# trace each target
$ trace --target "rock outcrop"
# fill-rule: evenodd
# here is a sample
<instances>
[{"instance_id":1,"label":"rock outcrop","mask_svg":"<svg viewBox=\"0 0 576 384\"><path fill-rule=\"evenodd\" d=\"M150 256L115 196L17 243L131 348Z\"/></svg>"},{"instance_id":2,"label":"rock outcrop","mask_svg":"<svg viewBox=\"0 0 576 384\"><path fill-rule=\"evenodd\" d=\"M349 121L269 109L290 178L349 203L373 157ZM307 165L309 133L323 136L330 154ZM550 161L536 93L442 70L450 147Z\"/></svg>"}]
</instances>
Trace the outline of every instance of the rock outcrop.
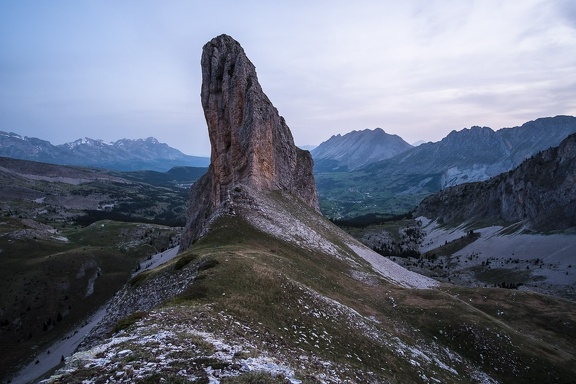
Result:
<instances>
[{"instance_id":1,"label":"rock outcrop","mask_svg":"<svg viewBox=\"0 0 576 384\"><path fill-rule=\"evenodd\" d=\"M208 229L209 223L220 209L226 209L230 189L241 184L258 191L269 191L280 190L287 191L300 198L309 206L320 211L313 173L313 162L310 153L296 147L286 122L264 93L258 81L255 68L238 42L225 34L213 39L204 46L201 60L202 70L201 100L208 127L211 144L211 163L207 174L196 182L191 189L191 200L188 213L188 220L180 250L186 249Z\"/></svg>"},{"instance_id":2,"label":"rock outcrop","mask_svg":"<svg viewBox=\"0 0 576 384\"><path fill-rule=\"evenodd\" d=\"M536 154L511 171L482 182L464 184L449 188L425 199L416 210L416 215L421 215L448 223L457 224L464 222L487 222L505 224L524 222L527 227L539 231L565 230L576 226L576 134L572 134L560 143L559 147L554 147Z\"/></svg>"}]
</instances>

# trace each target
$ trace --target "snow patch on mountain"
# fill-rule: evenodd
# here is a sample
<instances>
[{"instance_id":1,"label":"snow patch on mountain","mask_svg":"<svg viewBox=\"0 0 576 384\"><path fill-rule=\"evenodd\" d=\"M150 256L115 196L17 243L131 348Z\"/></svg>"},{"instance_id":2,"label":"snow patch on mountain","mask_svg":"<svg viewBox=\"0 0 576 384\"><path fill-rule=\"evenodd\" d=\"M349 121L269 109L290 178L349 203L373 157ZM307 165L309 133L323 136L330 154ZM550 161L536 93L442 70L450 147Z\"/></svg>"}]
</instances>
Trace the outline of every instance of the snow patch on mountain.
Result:
<instances>
[{"instance_id":1,"label":"snow patch on mountain","mask_svg":"<svg viewBox=\"0 0 576 384\"><path fill-rule=\"evenodd\" d=\"M112 146L113 144L112 142L108 142L101 140L92 139L87 137L85 137L75 141L66 143L63 145L70 149L74 149L78 147L79 146Z\"/></svg>"}]
</instances>

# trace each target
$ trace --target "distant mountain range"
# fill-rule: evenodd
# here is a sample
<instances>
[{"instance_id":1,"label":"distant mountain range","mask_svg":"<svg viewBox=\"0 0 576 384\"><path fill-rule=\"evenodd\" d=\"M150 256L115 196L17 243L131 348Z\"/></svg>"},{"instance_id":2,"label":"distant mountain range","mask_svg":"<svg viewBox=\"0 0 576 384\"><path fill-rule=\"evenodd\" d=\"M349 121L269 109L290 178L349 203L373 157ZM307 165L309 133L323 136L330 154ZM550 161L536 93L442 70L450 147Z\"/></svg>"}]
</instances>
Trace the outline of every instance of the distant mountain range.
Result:
<instances>
[{"instance_id":1,"label":"distant mountain range","mask_svg":"<svg viewBox=\"0 0 576 384\"><path fill-rule=\"evenodd\" d=\"M330 169L323 166L322 159L315 169L317 185L323 212L330 217L347 217L375 212L384 212L397 214L411 210L425 197L448 187L468 182L483 181L514 168L527 158L543 150L556 146L569 135L576 132L576 118L571 116L558 116L542 118L528 122L518 127L495 130L485 127L475 127L452 132L439 142L422 144L417 147L410 148L390 158L377 162L372 162L351 172L340 172L347 168Z\"/></svg>"},{"instance_id":2,"label":"distant mountain range","mask_svg":"<svg viewBox=\"0 0 576 384\"><path fill-rule=\"evenodd\" d=\"M399 136L387 134L382 128L377 128L373 130L367 129L360 131L353 131L344 135L335 135L311 151L315 164L315 171L351 171L379 161L391 158L413 147Z\"/></svg>"},{"instance_id":3,"label":"distant mountain range","mask_svg":"<svg viewBox=\"0 0 576 384\"><path fill-rule=\"evenodd\" d=\"M22 136L15 133L0 131L0 156L62 165L85 166L124 171L149 170L164 172L176 166L207 167L210 162L209 158L185 155L178 150L158 141L152 137L137 140L123 139L110 143L99 140L85 138L60 145L54 145L47 141L36 138Z\"/></svg>"},{"instance_id":4,"label":"distant mountain range","mask_svg":"<svg viewBox=\"0 0 576 384\"><path fill-rule=\"evenodd\" d=\"M363 169L377 175L390 174L402 175L415 174L436 178L439 189L467 182L484 180L513 168L530 156L542 150L556 146L565 138L572 133L576 132L576 118L571 116L555 116L528 122L519 127L505 128L495 131L490 128L477 126L459 131L453 131L438 143L426 143L406 151L395 157L369 166Z\"/></svg>"},{"instance_id":5,"label":"distant mountain range","mask_svg":"<svg viewBox=\"0 0 576 384\"><path fill-rule=\"evenodd\" d=\"M442 222L456 225L466 222L498 223L505 224L521 222L529 228L541 231L563 230L576 227L576 134L572 134L555 147L540 152L526 160L513 170L502 174L483 182L467 183L449 188L427 198L418 206L416 213Z\"/></svg>"}]
</instances>

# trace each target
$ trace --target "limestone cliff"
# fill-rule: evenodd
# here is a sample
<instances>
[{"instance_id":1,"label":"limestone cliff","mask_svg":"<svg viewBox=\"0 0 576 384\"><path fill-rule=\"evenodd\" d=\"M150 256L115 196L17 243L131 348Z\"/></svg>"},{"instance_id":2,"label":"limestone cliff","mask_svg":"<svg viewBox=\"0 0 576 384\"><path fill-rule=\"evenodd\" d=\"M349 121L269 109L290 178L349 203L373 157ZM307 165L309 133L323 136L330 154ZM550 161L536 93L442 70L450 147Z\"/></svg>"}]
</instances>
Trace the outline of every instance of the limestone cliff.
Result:
<instances>
[{"instance_id":1,"label":"limestone cliff","mask_svg":"<svg viewBox=\"0 0 576 384\"><path fill-rule=\"evenodd\" d=\"M454 224L478 221L504 224L509 223L524 222L527 227L540 231L564 230L576 226L576 134L572 134L556 147L543 151L533 156L508 173L502 174L484 182L464 184L449 188L425 199L416 210L416 214Z\"/></svg>"},{"instance_id":2,"label":"limestone cliff","mask_svg":"<svg viewBox=\"0 0 576 384\"><path fill-rule=\"evenodd\" d=\"M313 162L310 153L296 147L287 124L264 93L258 81L255 68L238 42L224 34L213 39L204 46L201 59L202 71L201 101L208 127L211 144L211 163L207 174L192 186L187 225L180 250L188 248L208 227L211 217L217 212L225 210L230 188L240 184L259 191L269 191L280 190L287 191L302 199L310 207L319 210L319 206L313 173Z\"/></svg>"}]
</instances>

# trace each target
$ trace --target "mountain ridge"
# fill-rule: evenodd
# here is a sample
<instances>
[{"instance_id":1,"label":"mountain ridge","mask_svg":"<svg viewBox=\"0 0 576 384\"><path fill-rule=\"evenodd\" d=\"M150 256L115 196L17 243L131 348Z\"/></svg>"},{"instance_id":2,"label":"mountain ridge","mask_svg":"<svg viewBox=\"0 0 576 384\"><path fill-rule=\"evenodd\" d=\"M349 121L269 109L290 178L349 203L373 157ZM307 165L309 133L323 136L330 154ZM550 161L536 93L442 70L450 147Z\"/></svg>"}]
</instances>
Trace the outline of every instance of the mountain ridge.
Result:
<instances>
[{"instance_id":1,"label":"mountain ridge","mask_svg":"<svg viewBox=\"0 0 576 384\"><path fill-rule=\"evenodd\" d=\"M557 145L570 134L576 132L576 118L572 116L559 115L554 117L546 117L527 122L518 127L508 128L502 128L496 131L490 128L475 126L458 131L453 130L441 141L434 143L425 143L401 153L393 158L362 168L367 171L380 173L389 172L405 172L409 168L412 174L440 174L442 179L440 187L443 188L457 184L463 181L480 181L509 170L534 153ZM467 172L474 169L476 167L477 172Z\"/></svg>"},{"instance_id":2,"label":"mountain ridge","mask_svg":"<svg viewBox=\"0 0 576 384\"><path fill-rule=\"evenodd\" d=\"M510 224L522 221L528 229L543 231L552 231L565 230L576 227L576 134L572 134L562 141L559 145L537 153L512 170L482 182L467 183L448 188L423 200L416 209L415 215L421 215L447 223L460 224L467 221L471 223L475 221Z\"/></svg>"},{"instance_id":3,"label":"mountain ridge","mask_svg":"<svg viewBox=\"0 0 576 384\"><path fill-rule=\"evenodd\" d=\"M482 181L512 169L528 157L538 152L557 145L569 135L576 132L576 117L559 115L554 117L544 117L525 123L518 127L500 129L495 131L490 128L476 126L458 131L453 131L439 142L422 144L395 156L350 172L316 171L316 180L324 214L336 218L348 218L365 214L388 212L392 214L404 214L410 211L426 197L445 188L467 182Z\"/></svg>"},{"instance_id":4,"label":"mountain ridge","mask_svg":"<svg viewBox=\"0 0 576 384\"><path fill-rule=\"evenodd\" d=\"M199 167L208 166L209 158L185 155L180 151L165 144L152 137L144 139L122 139L112 142L106 142L102 140L92 139L85 137L65 144L53 145L48 141L36 138L24 136L11 132L0 131L0 156L62 165L83 166L123 171L150 170L164 172L175 166L194 166Z\"/></svg>"}]
</instances>

